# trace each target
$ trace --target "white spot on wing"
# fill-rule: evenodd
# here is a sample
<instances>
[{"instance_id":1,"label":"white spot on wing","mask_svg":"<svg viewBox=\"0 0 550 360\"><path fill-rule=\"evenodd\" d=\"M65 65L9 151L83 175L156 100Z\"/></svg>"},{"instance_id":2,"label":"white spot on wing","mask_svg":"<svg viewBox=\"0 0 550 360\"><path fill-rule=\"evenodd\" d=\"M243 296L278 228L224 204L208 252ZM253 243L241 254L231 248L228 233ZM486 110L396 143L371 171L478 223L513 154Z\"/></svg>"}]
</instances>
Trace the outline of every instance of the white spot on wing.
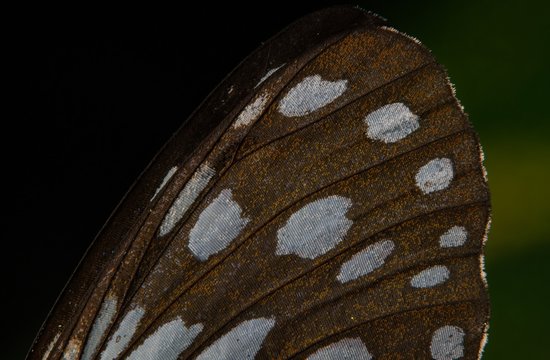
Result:
<instances>
[{"instance_id":1,"label":"white spot on wing","mask_svg":"<svg viewBox=\"0 0 550 360\"><path fill-rule=\"evenodd\" d=\"M242 210L238 203L232 199L232 191L229 189L224 189L220 193L201 213L196 223L191 230L189 236L189 248L199 260L204 261L209 257L227 247L239 234L250 220L241 216Z\"/></svg>"},{"instance_id":2,"label":"white spot on wing","mask_svg":"<svg viewBox=\"0 0 550 360\"><path fill-rule=\"evenodd\" d=\"M127 313L120 323L117 329L109 339L106 348L101 354L100 359L103 360L111 360L117 358L120 353L125 350L126 347L135 333L140 322L145 313L144 309L138 306Z\"/></svg>"},{"instance_id":3,"label":"white spot on wing","mask_svg":"<svg viewBox=\"0 0 550 360\"><path fill-rule=\"evenodd\" d=\"M286 64L283 64L281 65L266 72L266 73L259 81L256 85L255 88L257 87L270 77L281 68Z\"/></svg>"},{"instance_id":4,"label":"white spot on wing","mask_svg":"<svg viewBox=\"0 0 550 360\"><path fill-rule=\"evenodd\" d=\"M178 168L176 165L169 170L163 179L161 183L157 189L156 190L153 196L150 201L151 201L156 198L156 197L161 190L165 187L168 182L176 172Z\"/></svg>"},{"instance_id":5,"label":"white spot on wing","mask_svg":"<svg viewBox=\"0 0 550 360\"><path fill-rule=\"evenodd\" d=\"M440 236L439 242L441 247L446 248L453 247L457 247L461 246L466 242L468 234L466 229L462 226L454 226L446 232Z\"/></svg>"},{"instance_id":6,"label":"white spot on wing","mask_svg":"<svg viewBox=\"0 0 550 360\"><path fill-rule=\"evenodd\" d=\"M254 101L249 104L244 108L235 121L232 128L237 128L248 125L256 120L263 112L269 100L269 96L265 91L256 97Z\"/></svg>"},{"instance_id":7,"label":"white spot on wing","mask_svg":"<svg viewBox=\"0 0 550 360\"><path fill-rule=\"evenodd\" d=\"M42 357L42 360L47 360L47 359L49 356L55 345L61 334L62 333L57 333L52 340L48 345L47 348Z\"/></svg>"},{"instance_id":8,"label":"white spot on wing","mask_svg":"<svg viewBox=\"0 0 550 360\"><path fill-rule=\"evenodd\" d=\"M438 329L433 333L430 346L430 351L433 359L438 360L450 360L462 358L464 355L464 345L463 345L465 333L460 327L447 325Z\"/></svg>"},{"instance_id":9,"label":"white spot on wing","mask_svg":"<svg viewBox=\"0 0 550 360\"><path fill-rule=\"evenodd\" d=\"M394 143L404 138L419 128L419 117L411 112L409 108L404 103L391 103L383 106L367 115L364 121L368 125L367 135L370 139L382 141L386 143Z\"/></svg>"},{"instance_id":10,"label":"white spot on wing","mask_svg":"<svg viewBox=\"0 0 550 360\"><path fill-rule=\"evenodd\" d=\"M187 328L181 318L177 317L176 319L161 326L140 345L137 349L133 351L127 359L130 360L174 360L178 358L181 353L190 345L203 328L202 324L195 324Z\"/></svg>"},{"instance_id":11,"label":"white spot on wing","mask_svg":"<svg viewBox=\"0 0 550 360\"><path fill-rule=\"evenodd\" d=\"M116 298L105 298L105 299L90 331L82 356L82 360L87 360L91 359L98 347L102 338L110 323L116 313L117 307L117 302Z\"/></svg>"},{"instance_id":12,"label":"white spot on wing","mask_svg":"<svg viewBox=\"0 0 550 360\"><path fill-rule=\"evenodd\" d=\"M416 185L426 194L433 192L442 190L448 187L454 176L452 160L446 158L437 158L430 161L425 165L420 168L415 177Z\"/></svg>"},{"instance_id":13,"label":"white spot on wing","mask_svg":"<svg viewBox=\"0 0 550 360\"><path fill-rule=\"evenodd\" d=\"M352 256L353 257L343 264L337 277L340 282L343 283L356 279L369 273L380 267L384 264L385 260L391 253L394 249L395 245L393 241L389 240L384 240L373 244Z\"/></svg>"},{"instance_id":14,"label":"white spot on wing","mask_svg":"<svg viewBox=\"0 0 550 360\"><path fill-rule=\"evenodd\" d=\"M435 286L440 284L446 281L450 277L450 272L446 266L442 265L437 265L428 268L415 275L411 280L411 286L418 288L426 288Z\"/></svg>"},{"instance_id":15,"label":"white spot on wing","mask_svg":"<svg viewBox=\"0 0 550 360\"><path fill-rule=\"evenodd\" d=\"M288 117L301 116L309 114L323 107L332 102L343 94L347 87L347 80L341 80L333 81L323 80L320 75L314 75L305 78L288 92L280 102L278 109L281 114Z\"/></svg>"},{"instance_id":16,"label":"white spot on wing","mask_svg":"<svg viewBox=\"0 0 550 360\"><path fill-rule=\"evenodd\" d=\"M168 211L160 227L159 234L163 236L170 232L194 202L207 185L208 183L215 174L215 170L209 167L206 163L201 165L184 187L180 192L178 196Z\"/></svg>"},{"instance_id":17,"label":"white spot on wing","mask_svg":"<svg viewBox=\"0 0 550 360\"><path fill-rule=\"evenodd\" d=\"M357 360L370 360L374 357L369 352L364 343L358 338L345 338L337 342L324 347L318 350L307 358L306 360Z\"/></svg>"},{"instance_id":18,"label":"white spot on wing","mask_svg":"<svg viewBox=\"0 0 550 360\"><path fill-rule=\"evenodd\" d=\"M253 359L259 350L265 338L275 324L275 320L268 318L258 318L256 319L248 320L241 323L224 335L218 339L202 352L195 360L230 360Z\"/></svg>"},{"instance_id":19,"label":"white spot on wing","mask_svg":"<svg viewBox=\"0 0 550 360\"><path fill-rule=\"evenodd\" d=\"M292 214L284 226L278 230L277 235L278 241L276 251L276 255L282 255L295 254L303 258L307 258L312 259L329 251L342 241L353 222L345 216L352 204L350 199L340 196L334 195L325 198L319 199L308 204Z\"/></svg>"}]
</instances>

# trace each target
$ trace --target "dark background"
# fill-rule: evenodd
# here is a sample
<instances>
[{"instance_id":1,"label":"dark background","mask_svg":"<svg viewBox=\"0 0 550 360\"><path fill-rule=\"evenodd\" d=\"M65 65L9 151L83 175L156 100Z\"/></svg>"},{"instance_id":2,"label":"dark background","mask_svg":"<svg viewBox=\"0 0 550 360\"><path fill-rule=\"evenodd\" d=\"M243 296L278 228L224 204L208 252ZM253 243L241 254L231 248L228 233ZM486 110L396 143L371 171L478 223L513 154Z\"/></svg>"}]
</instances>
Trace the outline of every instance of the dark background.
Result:
<instances>
[{"instance_id":1,"label":"dark background","mask_svg":"<svg viewBox=\"0 0 550 360\"><path fill-rule=\"evenodd\" d=\"M9 34L15 46L4 55L14 63L4 70L17 81L7 89L15 99L7 98L15 110L2 121L5 191L2 263L5 284L2 327L7 334L2 336L2 360L23 358L43 320L89 244L120 199L159 148L221 79L261 42L301 15L335 2L316 1L314 6L295 1L292 6L270 2L244 8L207 4L195 11L165 9L159 17L148 14L137 18L127 14L106 23L101 16L84 22L84 13L72 14L69 22L46 16L39 21L24 18ZM550 249L549 83L550 43L547 15L550 9L546 2L532 0L516 1L365 1L356 3L389 19L391 25L420 39L448 69L462 103L479 133L485 149L494 209L493 228L485 253L492 306L492 321L484 359L540 359L549 355Z\"/></svg>"}]
</instances>

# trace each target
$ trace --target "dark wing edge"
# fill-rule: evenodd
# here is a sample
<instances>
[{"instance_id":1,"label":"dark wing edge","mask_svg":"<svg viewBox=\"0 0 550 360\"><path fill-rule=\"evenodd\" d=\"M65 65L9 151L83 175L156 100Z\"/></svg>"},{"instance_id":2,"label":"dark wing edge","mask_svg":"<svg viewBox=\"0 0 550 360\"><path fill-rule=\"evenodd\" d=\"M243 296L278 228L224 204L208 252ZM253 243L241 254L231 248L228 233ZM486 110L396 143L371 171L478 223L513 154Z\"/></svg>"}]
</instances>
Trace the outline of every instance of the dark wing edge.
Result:
<instances>
[{"instance_id":1,"label":"dark wing edge","mask_svg":"<svg viewBox=\"0 0 550 360\"><path fill-rule=\"evenodd\" d=\"M243 108L254 93L254 87L270 64L280 64L325 43L331 39L342 36L360 27L370 27L383 25L386 21L375 15L354 7L335 7L316 12L297 21L263 44L220 83L197 109L182 125L156 155L122 199L85 253L38 333L27 355L27 359L48 359L59 358L68 341L77 320L97 285L105 274L105 269L116 269L116 263L120 261L133 238L132 233L136 231L135 223L149 207L150 200L164 175L174 163L185 163L202 143L212 141L223 133L232 120L230 115ZM273 52L272 47L278 48ZM294 46L287 46L290 42Z\"/></svg>"}]
</instances>

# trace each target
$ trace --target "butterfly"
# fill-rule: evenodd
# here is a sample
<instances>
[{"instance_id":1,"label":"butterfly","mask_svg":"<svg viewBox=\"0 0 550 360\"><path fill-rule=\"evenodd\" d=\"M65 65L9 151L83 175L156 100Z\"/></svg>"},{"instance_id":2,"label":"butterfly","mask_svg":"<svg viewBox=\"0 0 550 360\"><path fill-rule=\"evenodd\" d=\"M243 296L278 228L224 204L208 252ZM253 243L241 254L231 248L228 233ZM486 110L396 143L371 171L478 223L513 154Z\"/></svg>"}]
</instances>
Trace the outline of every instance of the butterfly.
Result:
<instances>
[{"instance_id":1,"label":"butterfly","mask_svg":"<svg viewBox=\"0 0 550 360\"><path fill-rule=\"evenodd\" d=\"M354 7L337 7L316 12L292 24L256 50L219 85L157 155L110 218L70 280L30 350L28 359L289 359L368 359L429 358L438 359L480 358L487 334L489 307L483 268L483 247L490 220L490 200L481 147L444 70L417 40L389 27L382 18Z\"/></svg>"}]
</instances>

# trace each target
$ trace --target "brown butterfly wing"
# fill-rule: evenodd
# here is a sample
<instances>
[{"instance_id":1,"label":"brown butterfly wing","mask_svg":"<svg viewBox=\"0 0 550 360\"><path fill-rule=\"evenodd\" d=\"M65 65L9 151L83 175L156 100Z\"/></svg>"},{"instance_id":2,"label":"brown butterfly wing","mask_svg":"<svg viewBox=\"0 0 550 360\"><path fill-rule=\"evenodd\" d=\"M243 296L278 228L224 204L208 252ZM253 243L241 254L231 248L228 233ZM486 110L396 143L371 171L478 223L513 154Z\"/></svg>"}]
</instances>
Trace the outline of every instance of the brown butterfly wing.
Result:
<instances>
[{"instance_id":1,"label":"brown butterfly wing","mask_svg":"<svg viewBox=\"0 0 550 360\"><path fill-rule=\"evenodd\" d=\"M94 244L49 319L30 357L39 358L50 349L49 358L108 358L129 356L133 358L222 358L223 351L232 358L316 358L342 351L366 358L420 358L460 356L477 359L488 318L487 296L480 269L483 239L489 214L488 192L483 174L478 141L453 93L445 72L422 45L384 25L379 19L357 9L339 8L316 13L292 25L253 54L213 93L167 145L129 193Z\"/></svg>"}]
</instances>

